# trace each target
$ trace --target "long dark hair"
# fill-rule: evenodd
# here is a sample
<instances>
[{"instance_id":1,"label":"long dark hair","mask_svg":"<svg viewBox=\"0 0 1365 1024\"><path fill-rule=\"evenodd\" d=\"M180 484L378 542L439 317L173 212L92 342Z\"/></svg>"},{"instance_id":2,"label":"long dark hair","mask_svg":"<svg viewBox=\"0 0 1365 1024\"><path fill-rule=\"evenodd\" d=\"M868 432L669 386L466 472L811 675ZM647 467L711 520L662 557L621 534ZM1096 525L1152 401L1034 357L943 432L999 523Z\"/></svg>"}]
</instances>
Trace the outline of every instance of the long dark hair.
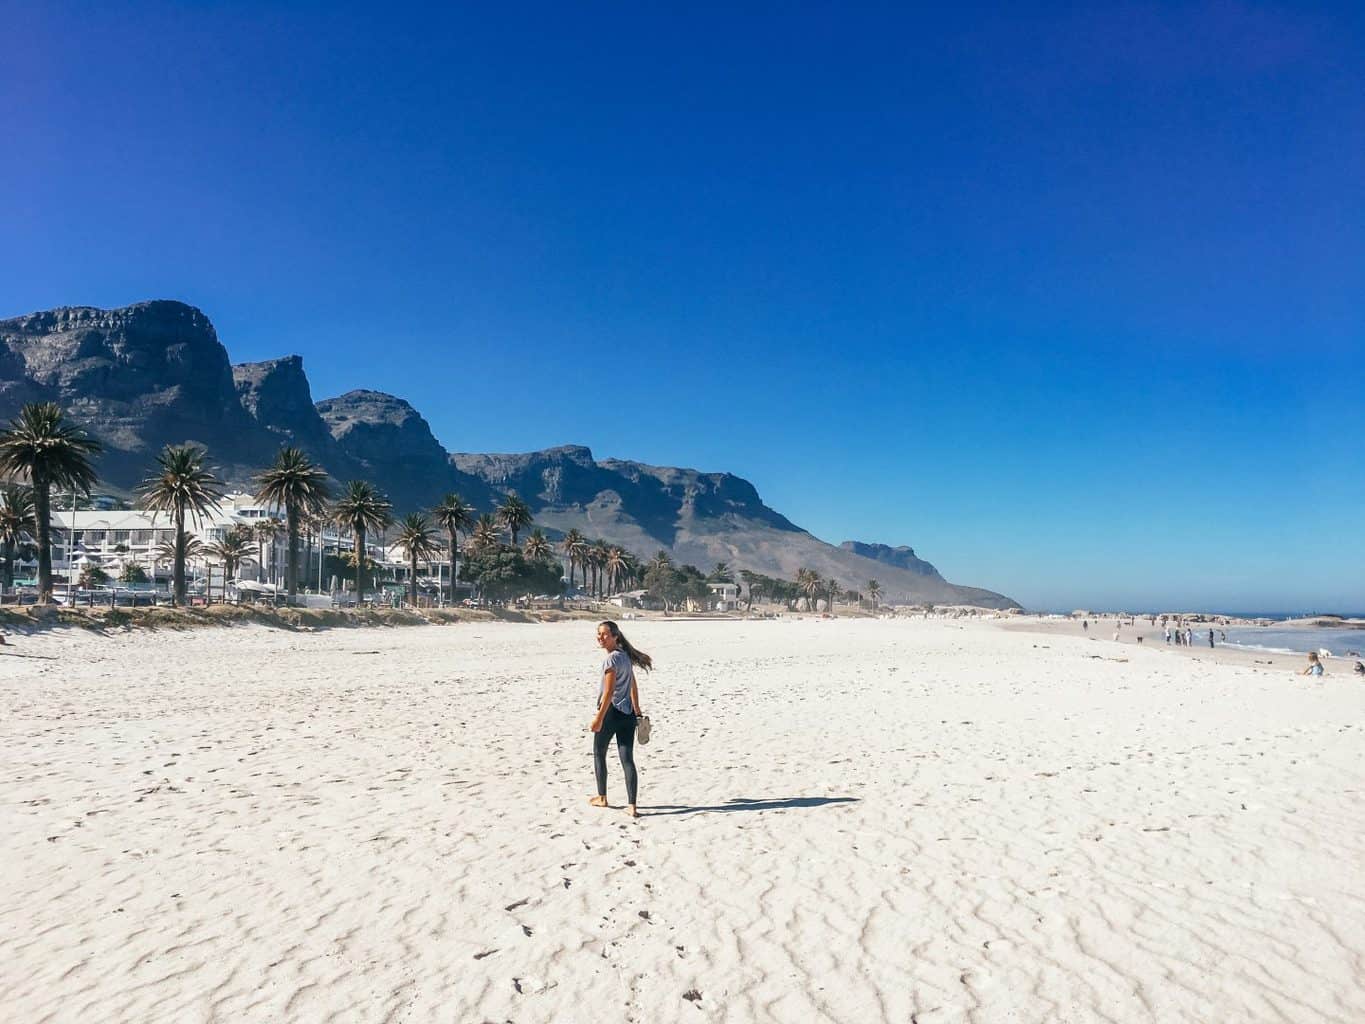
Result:
<instances>
[{"instance_id":1,"label":"long dark hair","mask_svg":"<svg viewBox=\"0 0 1365 1024\"><path fill-rule=\"evenodd\" d=\"M599 624L608 628L616 643L618 648L625 652L632 664L647 671L652 669L652 658L647 654L635 648L627 639L614 621L607 620Z\"/></svg>"}]
</instances>

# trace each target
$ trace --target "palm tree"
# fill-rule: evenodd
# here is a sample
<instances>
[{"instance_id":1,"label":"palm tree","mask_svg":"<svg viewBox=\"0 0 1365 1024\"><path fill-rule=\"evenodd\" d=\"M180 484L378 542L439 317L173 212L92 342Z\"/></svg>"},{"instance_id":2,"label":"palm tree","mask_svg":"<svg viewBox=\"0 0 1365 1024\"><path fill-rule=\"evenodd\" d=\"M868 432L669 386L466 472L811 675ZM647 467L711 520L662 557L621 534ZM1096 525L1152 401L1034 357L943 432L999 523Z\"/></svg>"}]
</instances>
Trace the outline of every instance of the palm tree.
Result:
<instances>
[{"instance_id":1,"label":"palm tree","mask_svg":"<svg viewBox=\"0 0 1365 1024\"><path fill-rule=\"evenodd\" d=\"M667 568L673 564L672 559L668 552L664 549L659 549L651 561L650 566L657 568Z\"/></svg>"},{"instance_id":2,"label":"palm tree","mask_svg":"<svg viewBox=\"0 0 1365 1024\"><path fill-rule=\"evenodd\" d=\"M831 577L825 582L825 588L829 595L829 610L832 614L834 610L836 600L842 589L838 580Z\"/></svg>"},{"instance_id":3,"label":"palm tree","mask_svg":"<svg viewBox=\"0 0 1365 1024\"><path fill-rule=\"evenodd\" d=\"M580 562L583 572L583 583L590 596L596 596L597 565L598 551L596 541L585 539L580 556Z\"/></svg>"},{"instance_id":4,"label":"palm tree","mask_svg":"<svg viewBox=\"0 0 1365 1024\"><path fill-rule=\"evenodd\" d=\"M877 609L880 596L882 592L882 588L880 584L877 580L873 579L867 582L866 589L872 601L874 611Z\"/></svg>"},{"instance_id":5,"label":"palm tree","mask_svg":"<svg viewBox=\"0 0 1365 1024\"><path fill-rule=\"evenodd\" d=\"M266 542L270 542L273 553L274 544L281 530L281 525L278 520L272 517L267 517L257 521L252 528L252 533L258 545L258 563L257 582L264 582L265 559L264 555Z\"/></svg>"},{"instance_id":6,"label":"palm tree","mask_svg":"<svg viewBox=\"0 0 1365 1024\"><path fill-rule=\"evenodd\" d=\"M414 607L417 607L417 564L420 559L428 560L439 555L439 548L431 526L426 517L420 514L413 513L406 516L400 523L396 543L403 548L409 560L411 600Z\"/></svg>"},{"instance_id":7,"label":"palm tree","mask_svg":"<svg viewBox=\"0 0 1365 1024\"><path fill-rule=\"evenodd\" d=\"M642 581L643 573L643 567L638 559L632 552L626 551L623 555L624 566L622 572L622 580L633 586L639 586Z\"/></svg>"},{"instance_id":8,"label":"palm tree","mask_svg":"<svg viewBox=\"0 0 1365 1024\"><path fill-rule=\"evenodd\" d=\"M176 556L173 560L173 604L183 604L186 596L185 564L186 518L196 523L218 509L223 495L219 488L220 482L204 465L206 452L194 445L167 446L157 457L158 471L139 486L143 507L153 513L153 523L159 513L165 512L170 515L175 529Z\"/></svg>"},{"instance_id":9,"label":"palm tree","mask_svg":"<svg viewBox=\"0 0 1365 1024\"><path fill-rule=\"evenodd\" d=\"M523 554L528 560L541 561L550 559L553 555L553 547L540 529L535 529L528 538L523 547Z\"/></svg>"},{"instance_id":10,"label":"palm tree","mask_svg":"<svg viewBox=\"0 0 1365 1024\"><path fill-rule=\"evenodd\" d=\"M241 564L249 557L252 538L245 527L237 527L228 531L221 540L209 544L205 550L210 557L224 563L224 601L227 596L226 592L228 581L233 578Z\"/></svg>"},{"instance_id":11,"label":"palm tree","mask_svg":"<svg viewBox=\"0 0 1365 1024\"><path fill-rule=\"evenodd\" d=\"M754 598L754 592L760 578L758 574L748 569L741 569L739 574L742 581L747 588L748 594L748 598L746 606L746 611L751 611Z\"/></svg>"},{"instance_id":12,"label":"palm tree","mask_svg":"<svg viewBox=\"0 0 1365 1024\"><path fill-rule=\"evenodd\" d=\"M609 584L609 589L613 592L619 593L628 565L625 552L620 547L614 546L607 550L604 560L604 566Z\"/></svg>"},{"instance_id":13,"label":"palm tree","mask_svg":"<svg viewBox=\"0 0 1365 1024\"><path fill-rule=\"evenodd\" d=\"M584 536L577 528L572 528L564 536L561 542L561 548L566 557L569 568L569 589L573 590L575 583L575 568L580 563L586 541Z\"/></svg>"},{"instance_id":14,"label":"palm tree","mask_svg":"<svg viewBox=\"0 0 1365 1024\"><path fill-rule=\"evenodd\" d=\"M91 460L102 448L101 444L64 419L60 408L54 403L31 403L23 407L20 413L0 435L0 474L26 477L32 488L38 551L38 599L42 604L50 601L52 592L50 522L50 498L53 487L63 491L81 491L88 495L97 478Z\"/></svg>"},{"instance_id":15,"label":"palm tree","mask_svg":"<svg viewBox=\"0 0 1365 1024\"><path fill-rule=\"evenodd\" d=\"M515 493L509 493L497 510L497 520L510 534L511 543L513 547L517 546L518 533L533 521L533 515L528 505Z\"/></svg>"},{"instance_id":16,"label":"palm tree","mask_svg":"<svg viewBox=\"0 0 1365 1024\"><path fill-rule=\"evenodd\" d=\"M291 599L298 593L297 564L300 517L304 512L317 513L323 509L329 495L325 471L311 461L305 453L297 447L287 446L281 448L273 465L257 477L258 491L255 499L264 504L285 508L288 543L286 578L287 592Z\"/></svg>"},{"instance_id":17,"label":"palm tree","mask_svg":"<svg viewBox=\"0 0 1365 1024\"><path fill-rule=\"evenodd\" d=\"M156 547L153 558L154 565L174 563L178 556L182 556L185 563L200 558L204 553L204 546L202 542L197 536L190 534L185 537L183 546L177 544L174 539L166 539L159 542Z\"/></svg>"},{"instance_id":18,"label":"palm tree","mask_svg":"<svg viewBox=\"0 0 1365 1024\"><path fill-rule=\"evenodd\" d=\"M464 503L459 495L453 493L446 495L433 511L433 517L436 524L447 531L450 549L450 599L453 605L456 598L456 583L458 572L458 532L468 531L474 520L473 509Z\"/></svg>"},{"instance_id":19,"label":"palm tree","mask_svg":"<svg viewBox=\"0 0 1365 1024\"><path fill-rule=\"evenodd\" d=\"M730 566L725 561L719 561L714 567L708 577L708 580L712 582L733 582L733 576Z\"/></svg>"},{"instance_id":20,"label":"palm tree","mask_svg":"<svg viewBox=\"0 0 1365 1024\"><path fill-rule=\"evenodd\" d=\"M313 540L317 541L319 563L317 580L320 592L322 584L322 571L325 559L324 542L324 532L326 525L331 521L325 511L314 514L308 514L302 517L301 521L307 533L306 551L308 555L304 562L309 566L308 576L312 580L311 567L311 555Z\"/></svg>"},{"instance_id":21,"label":"palm tree","mask_svg":"<svg viewBox=\"0 0 1365 1024\"><path fill-rule=\"evenodd\" d=\"M481 551L487 551L497 547L499 534L497 524L492 515L484 514L479 516L474 526L471 537L474 546Z\"/></svg>"},{"instance_id":22,"label":"palm tree","mask_svg":"<svg viewBox=\"0 0 1365 1024\"><path fill-rule=\"evenodd\" d=\"M369 481L351 480L346 486L341 496L332 507L331 514L333 522L339 527L350 531L353 535L356 554L356 599L358 604L363 602L363 567L366 560L366 535L385 529L393 520L390 502L375 489Z\"/></svg>"},{"instance_id":23,"label":"palm tree","mask_svg":"<svg viewBox=\"0 0 1365 1024\"><path fill-rule=\"evenodd\" d=\"M803 568L798 570L796 581L797 589L810 600L810 610L815 611L815 602L819 593L824 586L823 582L815 571L808 568Z\"/></svg>"},{"instance_id":24,"label":"palm tree","mask_svg":"<svg viewBox=\"0 0 1365 1024\"><path fill-rule=\"evenodd\" d=\"M593 573L594 595L601 598L605 582L603 570L607 564L609 548L605 540L599 539L592 542L589 548L589 560Z\"/></svg>"},{"instance_id":25,"label":"palm tree","mask_svg":"<svg viewBox=\"0 0 1365 1024\"><path fill-rule=\"evenodd\" d=\"M4 565L3 572L3 589L7 591L14 586L14 562L18 547L32 536L35 526L34 501L30 488L9 483L0 493L0 546L3 550Z\"/></svg>"}]
</instances>

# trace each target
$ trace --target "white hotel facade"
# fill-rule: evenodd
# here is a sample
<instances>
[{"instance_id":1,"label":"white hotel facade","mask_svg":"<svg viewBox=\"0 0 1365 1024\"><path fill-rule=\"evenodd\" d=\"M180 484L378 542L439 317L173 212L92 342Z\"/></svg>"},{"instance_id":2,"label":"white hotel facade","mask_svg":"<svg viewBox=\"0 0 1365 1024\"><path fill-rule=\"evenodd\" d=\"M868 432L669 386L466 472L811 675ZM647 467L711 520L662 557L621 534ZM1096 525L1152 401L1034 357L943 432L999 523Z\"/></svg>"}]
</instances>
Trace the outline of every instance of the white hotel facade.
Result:
<instances>
[{"instance_id":1,"label":"white hotel facade","mask_svg":"<svg viewBox=\"0 0 1365 1024\"><path fill-rule=\"evenodd\" d=\"M69 579L73 583L88 564L97 565L115 581L129 564L139 566L150 580L169 581L170 563L158 559L158 548L174 541L174 526L170 516L133 509L90 509L51 512L51 545L54 576L59 586ZM214 514L187 522L188 531L206 545L222 540L231 529L251 528L264 519L274 518L281 526L273 544L250 544L245 562L237 569L236 577L283 586L287 552L283 510L260 504L249 494L229 494ZM324 527L321 538L301 536L299 552L300 589L326 594L334 581L323 577L322 554L350 553L354 538L331 527ZM366 541L367 555L379 564L382 576L395 584L407 582L408 563L398 546L385 543L382 534ZM214 590L223 584L221 565L202 555L190 561L186 571L191 580L202 580L211 573ZM420 564L419 576L425 584L448 585L449 575L444 556ZM31 577L36 573L36 560L18 557L15 564L16 578Z\"/></svg>"},{"instance_id":2,"label":"white hotel facade","mask_svg":"<svg viewBox=\"0 0 1365 1024\"><path fill-rule=\"evenodd\" d=\"M130 564L140 566L151 580L170 570L166 563L157 561L157 547L174 540L175 530L171 517L164 513L156 515L137 509L91 509L72 511L52 511L51 545L54 575L76 577L85 565L93 563L115 578ZM276 518L283 524L283 515L276 510L260 505L248 494L227 495L216 513L187 523L188 531L206 545L223 539L230 530L242 526L251 526L265 518ZM254 548L247 566L243 566L238 575L253 578L256 574L257 556ZM271 545L266 545L264 578L268 578L273 565L284 565L280 559L272 560ZM20 561L15 568L21 572L30 567ZM282 551L283 539L276 543Z\"/></svg>"}]
</instances>

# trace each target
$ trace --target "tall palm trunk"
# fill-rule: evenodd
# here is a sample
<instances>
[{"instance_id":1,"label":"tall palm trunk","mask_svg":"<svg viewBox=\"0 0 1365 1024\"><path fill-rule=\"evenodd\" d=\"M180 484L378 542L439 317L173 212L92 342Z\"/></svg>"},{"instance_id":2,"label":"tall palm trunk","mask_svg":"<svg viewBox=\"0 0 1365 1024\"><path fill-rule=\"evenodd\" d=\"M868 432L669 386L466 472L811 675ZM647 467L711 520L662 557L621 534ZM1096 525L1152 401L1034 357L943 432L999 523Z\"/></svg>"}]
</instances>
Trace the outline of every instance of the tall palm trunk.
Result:
<instances>
[{"instance_id":1,"label":"tall palm trunk","mask_svg":"<svg viewBox=\"0 0 1365 1024\"><path fill-rule=\"evenodd\" d=\"M38 592L38 603L45 604L50 603L52 595L52 574L50 520L50 501L49 484L44 474L35 471L33 480L36 527L38 547L38 565L37 570ZM74 528L71 532L72 548L74 550Z\"/></svg>"},{"instance_id":2,"label":"tall palm trunk","mask_svg":"<svg viewBox=\"0 0 1365 1024\"><path fill-rule=\"evenodd\" d=\"M450 529L449 536L451 554L450 565L451 570L450 585L450 601L453 606L456 602L456 581L458 570L458 551L457 544L458 540L456 531Z\"/></svg>"},{"instance_id":3,"label":"tall palm trunk","mask_svg":"<svg viewBox=\"0 0 1365 1024\"><path fill-rule=\"evenodd\" d=\"M363 604L363 570L366 552L366 534L363 526L356 526L355 531L356 553L356 577L357 605Z\"/></svg>"},{"instance_id":4,"label":"tall palm trunk","mask_svg":"<svg viewBox=\"0 0 1365 1024\"><path fill-rule=\"evenodd\" d=\"M3 587L6 592L13 588L14 580L13 562L15 555L15 544L7 540L3 546L3 553L5 563L3 573Z\"/></svg>"},{"instance_id":5,"label":"tall palm trunk","mask_svg":"<svg viewBox=\"0 0 1365 1024\"><path fill-rule=\"evenodd\" d=\"M298 584L297 561L298 557L299 525L299 510L292 505L287 508L287 522L288 544L286 575L287 594L291 599L297 596Z\"/></svg>"},{"instance_id":6,"label":"tall palm trunk","mask_svg":"<svg viewBox=\"0 0 1365 1024\"><path fill-rule=\"evenodd\" d=\"M414 554L410 559L410 584L411 602L414 609L418 606L417 562L417 558Z\"/></svg>"},{"instance_id":7,"label":"tall palm trunk","mask_svg":"<svg viewBox=\"0 0 1365 1024\"><path fill-rule=\"evenodd\" d=\"M174 512L175 535L175 546L173 564L173 605L182 606L186 601L185 556L186 541L183 506L178 506Z\"/></svg>"}]
</instances>

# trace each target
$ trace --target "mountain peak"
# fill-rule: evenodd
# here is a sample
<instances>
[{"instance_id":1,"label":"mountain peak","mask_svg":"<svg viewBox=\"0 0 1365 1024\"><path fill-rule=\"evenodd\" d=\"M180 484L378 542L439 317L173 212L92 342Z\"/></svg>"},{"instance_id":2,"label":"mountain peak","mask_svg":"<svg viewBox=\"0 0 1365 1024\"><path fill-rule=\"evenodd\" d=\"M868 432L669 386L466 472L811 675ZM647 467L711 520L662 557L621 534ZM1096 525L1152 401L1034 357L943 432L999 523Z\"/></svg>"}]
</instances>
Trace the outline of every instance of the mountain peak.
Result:
<instances>
[{"instance_id":1,"label":"mountain peak","mask_svg":"<svg viewBox=\"0 0 1365 1024\"><path fill-rule=\"evenodd\" d=\"M155 452L166 443L194 442L207 447L216 469L229 485L242 486L272 461L283 442L301 447L335 479L368 479L401 511L430 508L446 493L457 493L482 512L515 491L531 506L537 524L554 538L573 528L646 557L663 547L678 561L704 567L723 560L733 567L790 579L803 567L857 589L875 575L887 599L1012 606L1007 597L950 584L909 548L847 542L840 549L822 542L765 504L752 483L732 473L653 465L621 459L596 460L590 448L571 444L518 454L447 453L421 414L405 399L365 387L314 403L302 359L296 355L232 366L208 318L196 308L175 300L154 300L112 310L68 306L0 322L0 418L14 415L26 401L53 400L107 445L98 465L102 486L129 491L145 476Z\"/></svg>"}]
</instances>

